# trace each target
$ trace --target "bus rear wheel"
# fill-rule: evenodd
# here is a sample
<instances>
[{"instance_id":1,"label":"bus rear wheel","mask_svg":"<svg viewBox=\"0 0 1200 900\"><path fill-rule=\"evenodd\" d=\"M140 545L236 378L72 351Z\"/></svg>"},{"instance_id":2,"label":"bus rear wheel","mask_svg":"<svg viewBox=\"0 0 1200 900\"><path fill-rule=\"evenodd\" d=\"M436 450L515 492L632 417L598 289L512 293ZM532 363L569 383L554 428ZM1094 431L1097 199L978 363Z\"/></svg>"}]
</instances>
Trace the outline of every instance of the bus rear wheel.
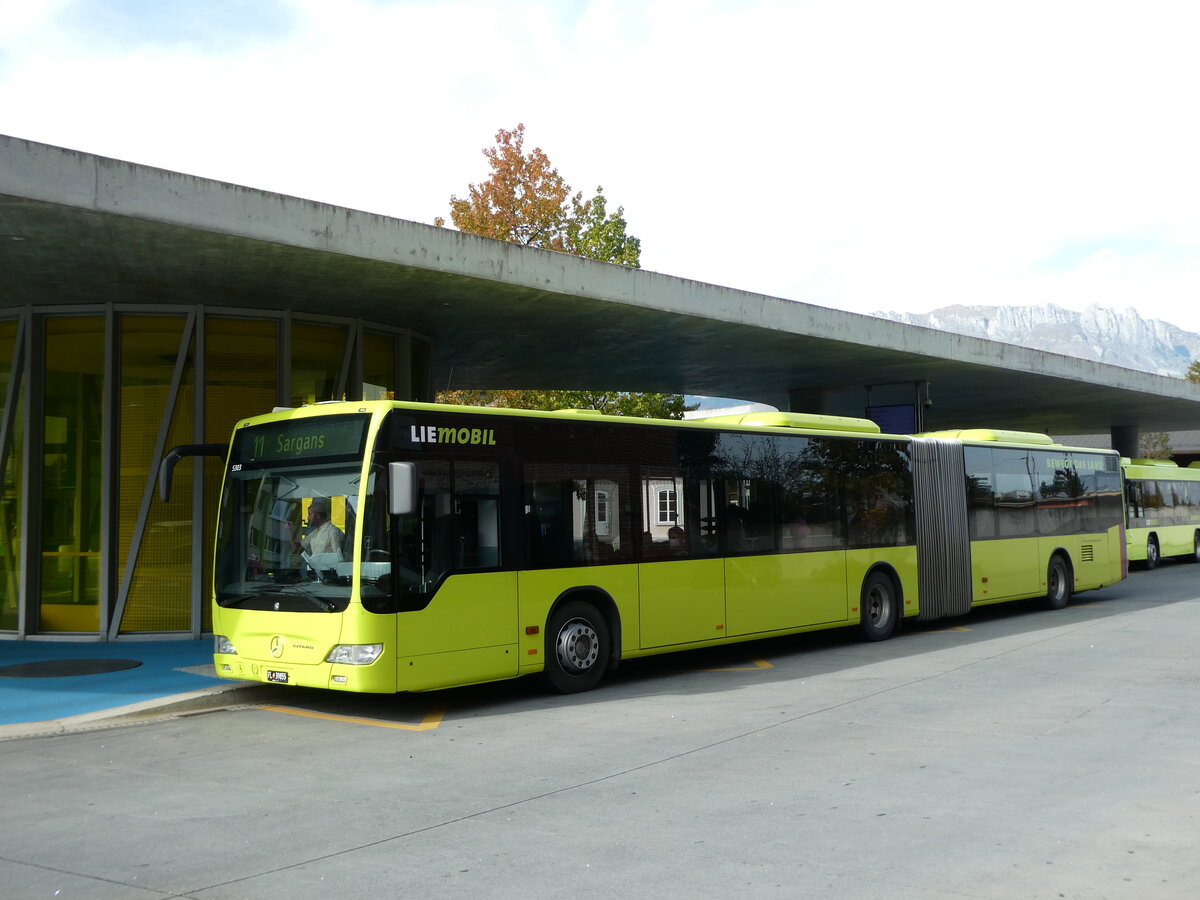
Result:
<instances>
[{"instance_id":1,"label":"bus rear wheel","mask_svg":"<svg viewBox=\"0 0 1200 900\"><path fill-rule=\"evenodd\" d=\"M1147 539L1145 566L1148 570L1156 568L1160 561L1160 550L1157 537L1152 535Z\"/></svg>"},{"instance_id":2,"label":"bus rear wheel","mask_svg":"<svg viewBox=\"0 0 1200 900\"><path fill-rule=\"evenodd\" d=\"M895 630L899 620L900 610L898 591L892 579L883 572L876 571L869 574L863 583L860 601L861 615L859 629L863 637L869 641L881 641L890 637Z\"/></svg>"},{"instance_id":3,"label":"bus rear wheel","mask_svg":"<svg viewBox=\"0 0 1200 900\"><path fill-rule=\"evenodd\" d=\"M549 622L546 635L544 678L553 689L562 693L574 693L592 689L604 675L609 661L610 639L607 622L593 605L584 601L577 600L565 603L554 613Z\"/></svg>"},{"instance_id":4,"label":"bus rear wheel","mask_svg":"<svg viewBox=\"0 0 1200 900\"><path fill-rule=\"evenodd\" d=\"M1066 606L1072 593L1070 568L1062 555L1055 554L1049 562L1047 574L1047 591L1045 599L1045 604L1048 609L1061 609Z\"/></svg>"}]
</instances>

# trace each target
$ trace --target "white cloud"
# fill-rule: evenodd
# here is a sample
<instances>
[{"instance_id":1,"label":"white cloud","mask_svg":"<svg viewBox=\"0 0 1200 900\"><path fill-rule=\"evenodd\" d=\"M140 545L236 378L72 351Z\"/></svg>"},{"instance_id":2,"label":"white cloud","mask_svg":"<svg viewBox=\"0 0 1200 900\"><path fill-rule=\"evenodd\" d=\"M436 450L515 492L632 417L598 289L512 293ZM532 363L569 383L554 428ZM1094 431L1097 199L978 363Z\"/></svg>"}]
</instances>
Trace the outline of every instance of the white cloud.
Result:
<instances>
[{"instance_id":1,"label":"white cloud","mask_svg":"<svg viewBox=\"0 0 1200 900\"><path fill-rule=\"evenodd\" d=\"M225 49L143 44L120 57L84 47L60 26L63 3L20 4L0 15L0 132L422 221L446 212L448 196L487 176L481 151L498 128L526 123L528 143L540 145L577 190L603 185L612 202L623 206L647 268L857 311L928 308L970 302L1129 306L1200 332L1200 181L1193 173L1200 142L1190 116L1200 63L1190 46L1200 10L1189 2L835 2L633 2L389 2L292 0L292 26Z\"/></svg>"}]
</instances>

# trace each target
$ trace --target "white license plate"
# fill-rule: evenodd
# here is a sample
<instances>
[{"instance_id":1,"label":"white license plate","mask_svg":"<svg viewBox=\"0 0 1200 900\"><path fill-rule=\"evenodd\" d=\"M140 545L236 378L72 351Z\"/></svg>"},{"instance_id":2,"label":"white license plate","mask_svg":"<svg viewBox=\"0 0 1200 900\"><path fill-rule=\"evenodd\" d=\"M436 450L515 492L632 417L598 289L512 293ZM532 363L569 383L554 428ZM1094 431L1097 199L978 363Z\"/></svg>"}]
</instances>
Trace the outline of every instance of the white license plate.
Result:
<instances>
[{"instance_id":1,"label":"white license plate","mask_svg":"<svg viewBox=\"0 0 1200 900\"><path fill-rule=\"evenodd\" d=\"M288 683L288 672L275 670L267 670L266 675L267 682L278 683L284 684Z\"/></svg>"}]
</instances>

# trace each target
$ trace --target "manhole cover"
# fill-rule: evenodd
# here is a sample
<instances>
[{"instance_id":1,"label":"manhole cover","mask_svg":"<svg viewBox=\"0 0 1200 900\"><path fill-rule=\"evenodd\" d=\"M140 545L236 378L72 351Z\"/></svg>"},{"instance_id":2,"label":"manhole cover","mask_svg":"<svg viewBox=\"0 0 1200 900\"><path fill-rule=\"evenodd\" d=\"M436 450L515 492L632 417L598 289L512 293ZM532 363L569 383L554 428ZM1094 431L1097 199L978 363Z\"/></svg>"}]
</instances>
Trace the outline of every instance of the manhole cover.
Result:
<instances>
[{"instance_id":1,"label":"manhole cover","mask_svg":"<svg viewBox=\"0 0 1200 900\"><path fill-rule=\"evenodd\" d=\"M124 659L95 658L86 659L47 660L0 666L0 677L29 678L65 677L98 674L130 669L142 665L141 661Z\"/></svg>"}]
</instances>

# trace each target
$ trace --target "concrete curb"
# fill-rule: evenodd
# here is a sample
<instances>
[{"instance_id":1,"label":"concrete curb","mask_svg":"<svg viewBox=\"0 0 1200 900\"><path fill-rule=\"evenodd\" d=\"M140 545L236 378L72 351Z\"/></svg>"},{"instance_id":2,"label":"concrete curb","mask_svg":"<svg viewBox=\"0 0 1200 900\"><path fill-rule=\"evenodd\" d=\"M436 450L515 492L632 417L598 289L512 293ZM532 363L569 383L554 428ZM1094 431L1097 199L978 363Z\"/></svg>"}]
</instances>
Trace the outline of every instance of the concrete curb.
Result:
<instances>
[{"instance_id":1,"label":"concrete curb","mask_svg":"<svg viewBox=\"0 0 1200 900\"><path fill-rule=\"evenodd\" d=\"M234 682L167 696L64 718L0 725L0 742L22 738L41 737L98 730L152 720L263 703L278 695L272 687L253 682Z\"/></svg>"}]
</instances>

